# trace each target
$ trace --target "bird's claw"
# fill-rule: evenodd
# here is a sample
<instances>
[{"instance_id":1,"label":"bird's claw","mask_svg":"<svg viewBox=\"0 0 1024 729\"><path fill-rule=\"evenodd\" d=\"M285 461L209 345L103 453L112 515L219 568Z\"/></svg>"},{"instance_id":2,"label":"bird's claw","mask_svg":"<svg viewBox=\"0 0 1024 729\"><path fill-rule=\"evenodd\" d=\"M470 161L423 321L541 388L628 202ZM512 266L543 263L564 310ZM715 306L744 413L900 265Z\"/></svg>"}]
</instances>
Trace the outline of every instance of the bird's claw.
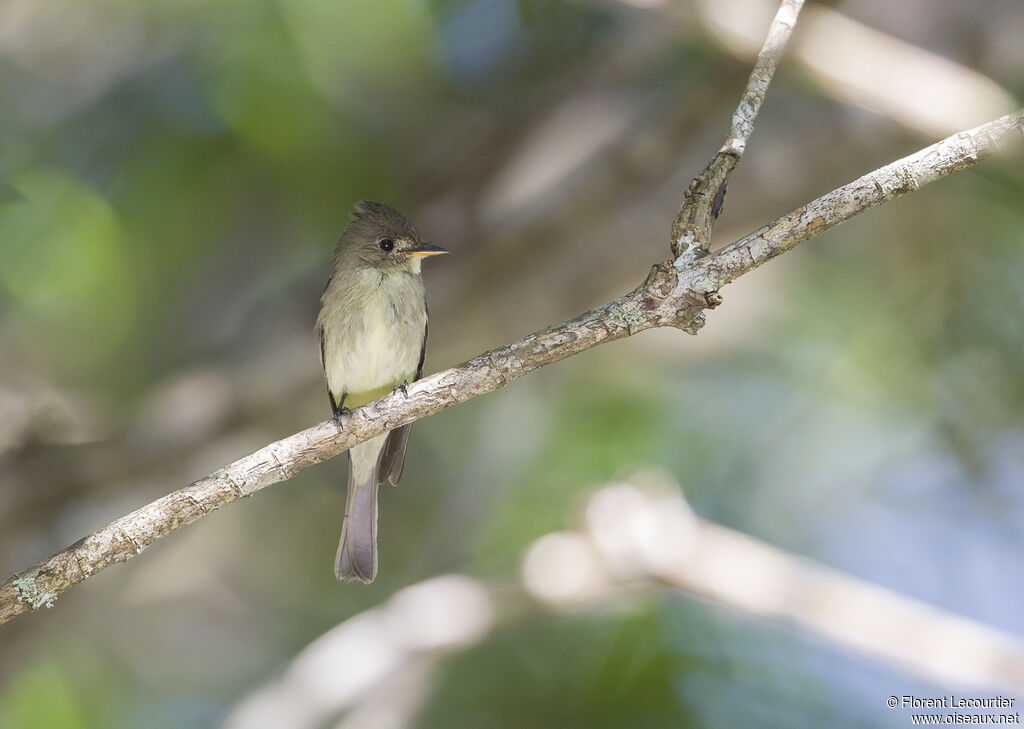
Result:
<instances>
[{"instance_id":1,"label":"bird's claw","mask_svg":"<svg viewBox=\"0 0 1024 729\"><path fill-rule=\"evenodd\" d=\"M394 392L401 390L405 397L408 397L408 393L407 389L409 384L408 380L404 380L402 384L394 386L393 391Z\"/></svg>"},{"instance_id":2,"label":"bird's claw","mask_svg":"<svg viewBox=\"0 0 1024 729\"><path fill-rule=\"evenodd\" d=\"M349 407L341 406L336 409L333 415L333 419L336 424L340 427L342 423L343 418L352 414L352 411Z\"/></svg>"}]
</instances>

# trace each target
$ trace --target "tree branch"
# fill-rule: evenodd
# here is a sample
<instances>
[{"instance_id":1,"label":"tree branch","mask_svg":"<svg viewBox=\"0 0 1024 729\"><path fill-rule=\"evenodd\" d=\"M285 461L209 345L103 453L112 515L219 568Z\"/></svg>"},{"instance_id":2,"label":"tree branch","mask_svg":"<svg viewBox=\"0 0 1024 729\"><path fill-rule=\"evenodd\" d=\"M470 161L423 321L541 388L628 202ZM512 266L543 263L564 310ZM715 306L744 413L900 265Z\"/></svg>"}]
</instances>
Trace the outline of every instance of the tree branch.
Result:
<instances>
[{"instance_id":1,"label":"tree branch","mask_svg":"<svg viewBox=\"0 0 1024 729\"><path fill-rule=\"evenodd\" d=\"M156 540L233 501L287 479L303 469L337 455L368 438L507 385L520 376L603 343L619 339L653 327L672 326L694 334L705 323L703 310L720 304L719 289L755 267L864 210L954 172L973 165L1005 143L1020 143L1024 134L1024 114L1022 110L975 129L963 132L863 177L820 198L715 253L695 261L693 246L683 248L674 260L655 265L643 283L625 296L567 321L413 383L405 393L395 392L356 410L338 425L329 420L273 443L193 483L120 518L0 585L0 623L52 603L60 593L111 565L132 558ZM780 53L802 1L783 0L721 152L731 159L708 164L711 176L722 183L738 160ZM705 235L713 218L714 196L699 202L691 195L683 210L703 204L708 215Z\"/></svg>"},{"instance_id":2,"label":"tree branch","mask_svg":"<svg viewBox=\"0 0 1024 729\"><path fill-rule=\"evenodd\" d=\"M873 171L801 207L697 262L694 268L708 270L720 287L807 240L870 208L915 190L948 175L974 166L982 160L1015 145L1024 144L1024 108L993 121L953 135L915 153Z\"/></svg>"},{"instance_id":3,"label":"tree branch","mask_svg":"<svg viewBox=\"0 0 1024 729\"><path fill-rule=\"evenodd\" d=\"M709 249L712 226L720 211L724 198L728 178L739 162L779 60L792 32L803 4L803 0L782 0L750 76L744 93L732 118L730 131L721 148L702 171L691 181L671 230L671 248L674 256L698 257Z\"/></svg>"}]
</instances>

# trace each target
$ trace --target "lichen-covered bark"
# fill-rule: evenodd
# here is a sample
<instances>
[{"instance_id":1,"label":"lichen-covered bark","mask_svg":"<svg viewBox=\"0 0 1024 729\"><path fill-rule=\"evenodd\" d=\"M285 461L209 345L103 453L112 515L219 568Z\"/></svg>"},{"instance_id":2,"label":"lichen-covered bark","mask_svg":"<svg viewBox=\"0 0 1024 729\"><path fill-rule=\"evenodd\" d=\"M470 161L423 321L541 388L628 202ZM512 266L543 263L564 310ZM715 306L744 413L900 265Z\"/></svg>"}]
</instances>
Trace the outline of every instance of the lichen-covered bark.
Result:
<instances>
[{"instance_id":1,"label":"lichen-covered bark","mask_svg":"<svg viewBox=\"0 0 1024 729\"><path fill-rule=\"evenodd\" d=\"M706 271L720 287L762 264L863 211L921 187L949 174L974 166L983 159L1024 141L1024 110L1019 110L991 122L957 134L867 174L801 207L697 262L694 267Z\"/></svg>"},{"instance_id":2,"label":"lichen-covered bark","mask_svg":"<svg viewBox=\"0 0 1024 729\"><path fill-rule=\"evenodd\" d=\"M692 258L709 249L713 224L723 204L728 177L736 167L744 152L756 118L780 58L791 35L804 0L782 0L750 76L743 95L732 117L730 131L719 151L712 158L707 165L690 183L671 229L671 247L674 257L687 256Z\"/></svg>"}]
</instances>

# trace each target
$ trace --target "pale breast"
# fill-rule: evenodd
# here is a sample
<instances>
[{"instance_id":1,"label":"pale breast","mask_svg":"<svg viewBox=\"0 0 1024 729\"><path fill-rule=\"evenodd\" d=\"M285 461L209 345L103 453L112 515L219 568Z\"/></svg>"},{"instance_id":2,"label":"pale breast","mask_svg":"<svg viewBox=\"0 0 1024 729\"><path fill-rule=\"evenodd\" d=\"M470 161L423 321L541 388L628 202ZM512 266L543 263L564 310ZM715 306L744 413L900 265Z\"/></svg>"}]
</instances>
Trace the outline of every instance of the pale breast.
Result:
<instances>
[{"instance_id":1,"label":"pale breast","mask_svg":"<svg viewBox=\"0 0 1024 729\"><path fill-rule=\"evenodd\" d=\"M349 393L345 405L355 407L385 394L390 388L415 379L426 321L423 287L419 277L407 274L393 274L382 277L376 270L362 275L345 276L341 282L335 281L331 285L349 283L345 289L328 290L320 317L320 324L324 333L324 365L329 387L337 400L344 393Z\"/></svg>"}]
</instances>

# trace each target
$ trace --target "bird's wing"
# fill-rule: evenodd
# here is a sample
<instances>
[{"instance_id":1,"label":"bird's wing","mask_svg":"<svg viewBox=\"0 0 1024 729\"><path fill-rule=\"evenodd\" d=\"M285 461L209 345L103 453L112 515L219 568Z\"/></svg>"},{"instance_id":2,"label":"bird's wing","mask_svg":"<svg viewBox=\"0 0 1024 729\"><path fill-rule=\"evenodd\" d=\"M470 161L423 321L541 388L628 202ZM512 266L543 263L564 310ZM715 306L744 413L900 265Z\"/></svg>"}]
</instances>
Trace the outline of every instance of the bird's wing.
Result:
<instances>
[{"instance_id":1,"label":"bird's wing","mask_svg":"<svg viewBox=\"0 0 1024 729\"><path fill-rule=\"evenodd\" d=\"M320 362L326 373L325 350L325 331L322 322L318 320L315 327L315 332L319 342ZM339 404L328 386L328 392L332 414L338 415ZM344 398L342 398L342 403L344 402Z\"/></svg>"},{"instance_id":2,"label":"bird's wing","mask_svg":"<svg viewBox=\"0 0 1024 729\"><path fill-rule=\"evenodd\" d=\"M319 346L320 360L322 367L325 367L325 332L322 323L318 320L315 327L315 333L319 342Z\"/></svg>"},{"instance_id":3,"label":"bird's wing","mask_svg":"<svg viewBox=\"0 0 1024 729\"><path fill-rule=\"evenodd\" d=\"M416 374L416 379L418 379L422 376L422 372L425 356L425 352L428 334L429 322L429 314L425 301L424 304L424 329L421 344L421 349Z\"/></svg>"}]
</instances>

